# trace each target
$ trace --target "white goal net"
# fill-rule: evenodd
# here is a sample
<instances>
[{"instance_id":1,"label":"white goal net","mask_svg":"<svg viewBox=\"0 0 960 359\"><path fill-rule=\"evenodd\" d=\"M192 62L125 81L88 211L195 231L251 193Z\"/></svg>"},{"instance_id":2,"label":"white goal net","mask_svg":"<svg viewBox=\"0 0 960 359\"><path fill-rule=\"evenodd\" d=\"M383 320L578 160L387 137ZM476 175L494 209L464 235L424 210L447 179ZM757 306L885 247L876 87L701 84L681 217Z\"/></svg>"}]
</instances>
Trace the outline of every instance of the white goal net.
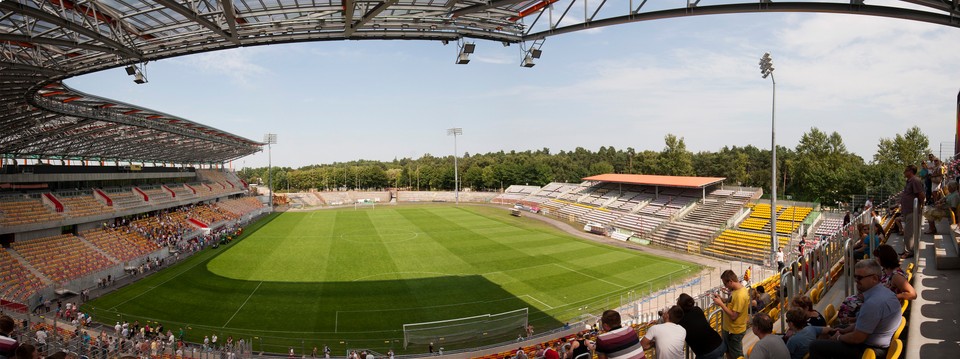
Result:
<instances>
[{"instance_id":1,"label":"white goal net","mask_svg":"<svg viewBox=\"0 0 960 359\"><path fill-rule=\"evenodd\" d=\"M516 333L517 334L523 333L528 323L528 307L511 311L495 314L489 314L439 321L403 324L404 340L404 349L409 345L426 345L433 342L437 345L464 342Z\"/></svg>"}]
</instances>

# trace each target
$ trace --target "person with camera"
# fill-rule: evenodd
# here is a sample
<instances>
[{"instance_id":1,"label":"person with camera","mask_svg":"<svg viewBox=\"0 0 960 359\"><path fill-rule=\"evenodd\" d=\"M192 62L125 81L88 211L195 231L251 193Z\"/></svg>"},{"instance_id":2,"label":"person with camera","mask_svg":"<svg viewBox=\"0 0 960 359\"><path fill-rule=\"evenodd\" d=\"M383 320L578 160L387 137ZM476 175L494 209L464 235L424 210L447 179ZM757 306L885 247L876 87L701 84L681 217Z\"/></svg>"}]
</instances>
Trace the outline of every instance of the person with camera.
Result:
<instances>
[{"instance_id":1,"label":"person with camera","mask_svg":"<svg viewBox=\"0 0 960 359\"><path fill-rule=\"evenodd\" d=\"M660 314L663 320L663 324L657 324L647 329L641 343L644 349L649 349L654 346L656 347L656 357L659 359L684 359L684 343L687 334L685 329L681 326L677 324L683 318L684 312L680 307L675 305L670 308L666 311L661 311Z\"/></svg>"},{"instance_id":2,"label":"person with camera","mask_svg":"<svg viewBox=\"0 0 960 359\"><path fill-rule=\"evenodd\" d=\"M727 348L727 352L731 358L737 358L743 356L742 341L747 327L748 313L750 301L749 295L747 290L739 281L736 274L731 270L725 270L721 275L721 280L724 286L730 293L730 299L729 303L725 302L718 293L713 294L713 302L722 309L722 338Z\"/></svg>"}]
</instances>

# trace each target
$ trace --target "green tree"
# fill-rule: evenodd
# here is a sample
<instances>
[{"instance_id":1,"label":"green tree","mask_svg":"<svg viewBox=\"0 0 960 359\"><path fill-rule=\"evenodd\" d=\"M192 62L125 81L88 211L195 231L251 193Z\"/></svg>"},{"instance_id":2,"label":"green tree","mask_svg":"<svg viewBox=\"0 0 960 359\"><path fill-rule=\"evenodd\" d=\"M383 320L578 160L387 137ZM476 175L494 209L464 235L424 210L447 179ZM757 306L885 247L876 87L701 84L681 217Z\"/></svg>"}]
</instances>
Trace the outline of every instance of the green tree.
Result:
<instances>
[{"instance_id":1,"label":"green tree","mask_svg":"<svg viewBox=\"0 0 960 359\"><path fill-rule=\"evenodd\" d=\"M672 134L667 134L664 139L665 143L665 148L660 154L660 164L658 174L678 176L692 176L696 173L693 168L693 154L686 149L685 143L683 138L678 138Z\"/></svg>"}]
</instances>

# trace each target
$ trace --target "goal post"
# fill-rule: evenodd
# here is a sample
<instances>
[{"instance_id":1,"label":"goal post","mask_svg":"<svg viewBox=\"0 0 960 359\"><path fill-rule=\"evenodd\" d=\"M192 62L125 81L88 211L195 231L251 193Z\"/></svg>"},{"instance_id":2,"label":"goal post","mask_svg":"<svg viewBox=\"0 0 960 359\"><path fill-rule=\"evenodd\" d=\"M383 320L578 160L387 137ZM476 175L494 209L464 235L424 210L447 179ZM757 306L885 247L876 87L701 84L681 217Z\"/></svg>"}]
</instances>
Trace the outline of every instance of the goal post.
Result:
<instances>
[{"instance_id":1,"label":"goal post","mask_svg":"<svg viewBox=\"0 0 960 359\"><path fill-rule=\"evenodd\" d=\"M489 314L446 320L427 322L403 324L404 344L405 349L410 345L426 345L430 343L445 344L466 342L484 338L489 338L514 333L523 333L527 327L529 311L527 307L516 310L494 314Z\"/></svg>"}]
</instances>

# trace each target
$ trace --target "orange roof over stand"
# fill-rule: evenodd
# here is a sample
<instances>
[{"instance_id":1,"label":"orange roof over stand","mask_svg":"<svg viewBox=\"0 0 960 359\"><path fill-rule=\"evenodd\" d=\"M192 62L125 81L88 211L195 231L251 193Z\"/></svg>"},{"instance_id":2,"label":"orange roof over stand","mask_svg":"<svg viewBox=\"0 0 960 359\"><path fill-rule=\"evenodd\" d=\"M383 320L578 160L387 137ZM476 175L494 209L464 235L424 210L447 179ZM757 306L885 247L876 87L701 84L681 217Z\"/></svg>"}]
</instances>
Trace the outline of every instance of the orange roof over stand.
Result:
<instances>
[{"instance_id":1,"label":"orange roof over stand","mask_svg":"<svg viewBox=\"0 0 960 359\"><path fill-rule=\"evenodd\" d=\"M596 181L643 185L654 186L696 188L701 188L722 182L727 178L719 177L700 177L678 176L650 175L624 174L603 174L582 178L586 181Z\"/></svg>"}]
</instances>

